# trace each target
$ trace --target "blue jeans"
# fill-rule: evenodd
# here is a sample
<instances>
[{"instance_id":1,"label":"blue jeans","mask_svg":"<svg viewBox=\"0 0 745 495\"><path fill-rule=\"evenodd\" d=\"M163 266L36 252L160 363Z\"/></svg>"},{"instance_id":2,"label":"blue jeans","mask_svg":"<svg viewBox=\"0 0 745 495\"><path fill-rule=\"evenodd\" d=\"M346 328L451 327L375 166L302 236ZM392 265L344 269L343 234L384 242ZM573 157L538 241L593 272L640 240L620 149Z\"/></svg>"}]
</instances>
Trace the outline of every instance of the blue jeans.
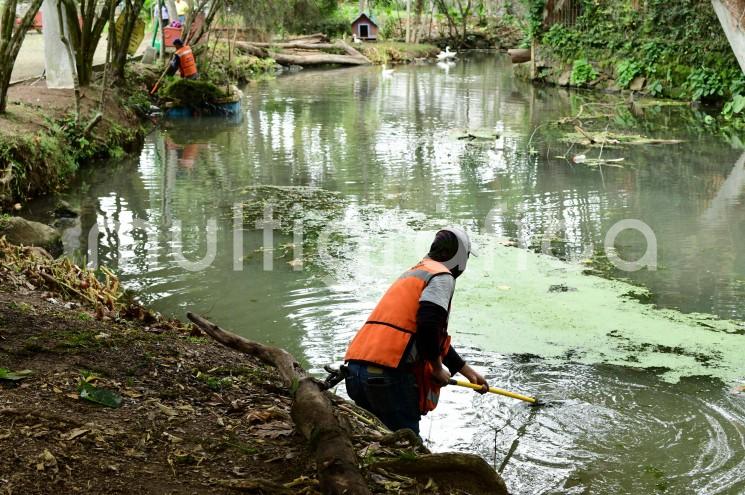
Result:
<instances>
[{"instance_id":1,"label":"blue jeans","mask_svg":"<svg viewBox=\"0 0 745 495\"><path fill-rule=\"evenodd\" d=\"M387 368L377 367L354 361L349 361L348 366L349 372L345 382L348 395L354 400L357 405L369 411L379 418L393 432L403 428L409 428L419 435L419 422L421 417L419 411L419 395L414 373Z\"/></svg>"}]
</instances>

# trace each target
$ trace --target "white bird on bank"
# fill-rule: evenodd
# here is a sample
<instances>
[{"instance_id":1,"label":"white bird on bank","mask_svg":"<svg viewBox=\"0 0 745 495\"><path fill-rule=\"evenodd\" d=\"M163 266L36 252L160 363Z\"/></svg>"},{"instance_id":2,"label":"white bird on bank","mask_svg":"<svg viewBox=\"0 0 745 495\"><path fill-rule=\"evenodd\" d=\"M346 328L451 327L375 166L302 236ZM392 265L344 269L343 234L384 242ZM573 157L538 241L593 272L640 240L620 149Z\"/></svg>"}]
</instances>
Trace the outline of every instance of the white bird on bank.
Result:
<instances>
[{"instance_id":1,"label":"white bird on bank","mask_svg":"<svg viewBox=\"0 0 745 495\"><path fill-rule=\"evenodd\" d=\"M454 59L457 52L455 51L451 52L449 46L446 46L446 50L441 52L436 56L438 60L447 60Z\"/></svg>"},{"instance_id":2,"label":"white bird on bank","mask_svg":"<svg viewBox=\"0 0 745 495\"><path fill-rule=\"evenodd\" d=\"M353 35L353 43L357 44L361 44L362 42L362 40L355 35Z\"/></svg>"},{"instance_id":3,"label":"white bird on bank","mask_svg":"<svg viewBox=\"0 0 745 495\"><path fill-rule=\"evenodd\" d=\"M395 69L390 68L390 70L387 65L387 64L382 67L382 75L384 78L388 78L392 77L394 72L395 72Z\"/></svg>"}]
</instances>

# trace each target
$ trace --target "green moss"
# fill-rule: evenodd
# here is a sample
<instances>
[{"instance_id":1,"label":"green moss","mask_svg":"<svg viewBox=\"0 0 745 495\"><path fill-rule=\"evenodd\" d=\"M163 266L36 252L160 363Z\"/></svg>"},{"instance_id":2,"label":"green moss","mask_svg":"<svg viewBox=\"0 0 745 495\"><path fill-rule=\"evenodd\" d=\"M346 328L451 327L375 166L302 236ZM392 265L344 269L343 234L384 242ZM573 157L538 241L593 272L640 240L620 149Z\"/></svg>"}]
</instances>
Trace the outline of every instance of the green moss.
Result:
<instances>
[{"instance_id":1,"label":"green moss","mask_svg":"<svg viewBox=\"0 0 745 495\"><path fill-rule=\"evenodd\" d=\"M82 330L80 331L71 331L60 334L60 341L59 345L60 347L73 349L95 347L100 343L96 340L93 332L86 330Z\"/></svg>"}]
</instances>

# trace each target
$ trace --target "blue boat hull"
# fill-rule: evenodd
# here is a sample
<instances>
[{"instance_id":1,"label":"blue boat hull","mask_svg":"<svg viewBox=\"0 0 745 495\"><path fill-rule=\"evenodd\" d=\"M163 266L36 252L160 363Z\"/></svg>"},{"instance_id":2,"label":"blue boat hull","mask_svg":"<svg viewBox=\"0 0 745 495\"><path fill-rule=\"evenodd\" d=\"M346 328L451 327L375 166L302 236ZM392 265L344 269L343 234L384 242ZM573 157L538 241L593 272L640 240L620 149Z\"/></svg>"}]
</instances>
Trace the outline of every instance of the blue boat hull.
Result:
<instances>
[{"instance_id":1,"label":"blue boat hull","mask_svg":"<svg viewBox=\"0 0 745 495\"><path fill-rule=\"evenodd\" d=\"M177 106L169 108L165 110L165 117L171 119L178 119L202 117L224 117L230 120L239 120L242 118L241 105L241 99L236 101L218 104L211 107L195 108L184 106Z\"/></svg>"}]
</instances>

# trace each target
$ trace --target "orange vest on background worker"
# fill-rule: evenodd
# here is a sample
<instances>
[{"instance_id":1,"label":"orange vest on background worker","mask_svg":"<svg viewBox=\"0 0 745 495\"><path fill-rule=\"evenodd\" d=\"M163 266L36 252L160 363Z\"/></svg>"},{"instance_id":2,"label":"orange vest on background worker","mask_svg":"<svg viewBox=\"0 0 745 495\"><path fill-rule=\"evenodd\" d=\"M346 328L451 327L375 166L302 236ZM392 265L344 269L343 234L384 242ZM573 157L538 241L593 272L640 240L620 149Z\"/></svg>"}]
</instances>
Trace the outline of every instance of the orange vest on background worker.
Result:
<instances>
[{"instance_id":1,"label":"orange vest on background worker","mask_svg":"<svg viewBox=\"0 0 745 495\"><path fill-rule=\"evenodd\" d=\"M185 45L178 49L175 53L179 58L179 70L182 78L187 78L197 74L197 68L195 58L189 45Z\"/></svg>"},{"instance_id":2,"label":"orange vest on background worker","mask_svg":"<svg viewBox=\"0 0 745 495\"><path fill-rule=\"evenodd\" d=\"M357 333L347 349L344 361L359 361L395 369L400 365L417 330L416 319L421 294L433 277L451 272L443 263L426 258L402 275L386 292L366 322ZM423 415L436 407L440 386L431 381L431 365L427 362L415 363L414 369L419 389L419 410ZM447 336L441 344L442 357L448 353L450 340Z\"/></svg>"}]
</instances>

